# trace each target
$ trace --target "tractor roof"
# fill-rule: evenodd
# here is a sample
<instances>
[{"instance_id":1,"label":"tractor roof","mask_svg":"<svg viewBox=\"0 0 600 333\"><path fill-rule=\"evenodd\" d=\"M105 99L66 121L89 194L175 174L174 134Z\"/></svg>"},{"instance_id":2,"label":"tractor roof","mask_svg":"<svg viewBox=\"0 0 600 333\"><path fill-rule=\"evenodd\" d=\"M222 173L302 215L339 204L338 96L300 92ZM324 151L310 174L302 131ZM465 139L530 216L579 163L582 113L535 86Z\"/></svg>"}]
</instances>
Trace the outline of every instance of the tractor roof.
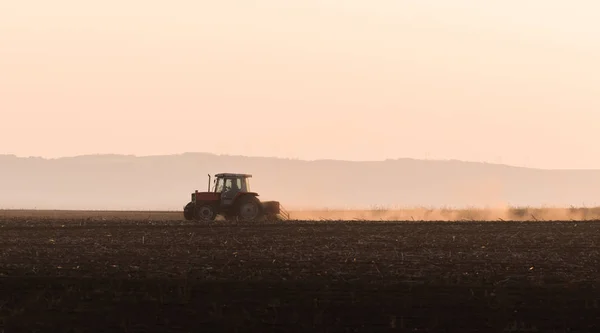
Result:
<instances>
[{"instance_id":1,"label":"tractor roof","mask_svg":"<svg viewBox=\"0 0 600 333\"><path fill-rule=\"evenodd\" d=\"M215 175L215 177L219 178L226 177L234 177L249 178L253 176L249 174L248 174L226 173L220 173Z\"/></svg>"}]
</instances>

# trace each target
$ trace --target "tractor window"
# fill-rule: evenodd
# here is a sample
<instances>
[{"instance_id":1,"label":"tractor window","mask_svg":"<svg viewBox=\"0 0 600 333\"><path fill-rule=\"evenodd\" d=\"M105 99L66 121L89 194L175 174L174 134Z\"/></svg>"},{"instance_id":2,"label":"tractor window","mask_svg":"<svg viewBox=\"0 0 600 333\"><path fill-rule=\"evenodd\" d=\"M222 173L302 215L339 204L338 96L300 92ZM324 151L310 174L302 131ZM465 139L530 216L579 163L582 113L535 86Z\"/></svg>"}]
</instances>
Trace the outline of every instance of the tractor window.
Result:
<instances>
[{"instance_id":1,"label":"tractor window","mask_svg":"<svg viewBox=\"0 0 600 333\"><path fill-rule=\"evenodd\" d=\"M224 187L224 183L222 178L218 178L217 181L215 188L215 192L219 193L223 191Z\"/></svg>"},{"instance_id":2,"label":"tractor window","mask_svg":"<svg viewBox=\"0 0 600 333\"><path fill-rule=\"evenodd\" d=\"M226 184L226 188L238 190L241 190L242 188L242 184L240 179L238 178L230 178L232 179L227 179Z\"/></svg>"},{"instance_id":3,"label":"tractor window","mask_svg":"<svg viewBox=\"0 0 600 333\"><path fill-rule=\"evenodd\" d=\"M239 191L247 191L247 179L237 178L227 178L223 179L218 179L216 184L215 191L215 192L220 193L228 191L232 189ZM245 188L244 183L246 183L246 187Z\"/></svg>"},{"instance_id":4,"label":"tractor window","mask_svg":"<svg viewBox=\"0 0 600 333\"><path fill-rule=\"evenodd\" d=\"M244 189L248 192L250 192L251 191L250 186L250 178L245 178L246 189Z\"/></svg>"},{"instance_id":5,"label":"tractor window","mask_svg":"<svg viewBox=\"0 0 600 333\"><path fill-rule=\"evenodd\" d=\"M242 180L238 178L227 178L224 183L224 187L223 191L235 190L238 191L243 189L242 186Z\"/></svg>"}]
</instances>

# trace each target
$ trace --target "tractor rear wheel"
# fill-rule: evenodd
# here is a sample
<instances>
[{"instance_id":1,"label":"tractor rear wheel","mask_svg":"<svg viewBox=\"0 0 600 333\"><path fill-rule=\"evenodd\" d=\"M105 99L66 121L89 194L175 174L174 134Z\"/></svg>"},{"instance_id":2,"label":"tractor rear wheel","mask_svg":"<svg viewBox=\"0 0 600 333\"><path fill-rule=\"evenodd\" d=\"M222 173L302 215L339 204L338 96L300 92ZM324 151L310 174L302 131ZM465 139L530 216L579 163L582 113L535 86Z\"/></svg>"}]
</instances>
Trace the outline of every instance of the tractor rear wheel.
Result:
<instances>
[{"instance_id":1,"label":"tractor rear wheel","mask_svg":"<svg viewBox=\"0 0 600 333\"><path fill-rule=\"evenodd\" d=\"M239 219L248 221L257 219L261 216L262 212L261 205L260 201L254 196L247 195L239 199L238 208L238 217Z\"/></svg>"},{"instance_id":2,"label":"tractor rear wheel","mask_svg":"<svg viewBox=\"0 0 600 333\"><path fill-rule=\"evenodd\" d=\"M195 218L196 220L205 221L211 221L215 219L217 214L213 206L208 204L203 204L199 206L198 206L196 210Z\"/></svg>"}]
</instances>

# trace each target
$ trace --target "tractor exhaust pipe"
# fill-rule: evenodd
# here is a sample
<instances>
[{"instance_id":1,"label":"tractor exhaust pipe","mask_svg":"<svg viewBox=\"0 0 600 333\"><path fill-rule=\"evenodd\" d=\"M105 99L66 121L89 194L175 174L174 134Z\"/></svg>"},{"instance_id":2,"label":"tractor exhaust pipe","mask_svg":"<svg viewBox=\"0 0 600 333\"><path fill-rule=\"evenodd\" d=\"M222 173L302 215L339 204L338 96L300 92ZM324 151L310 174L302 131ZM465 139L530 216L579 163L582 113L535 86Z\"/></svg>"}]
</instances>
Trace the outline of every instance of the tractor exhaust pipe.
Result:
<instances>
[{"instance_id":1,"label":"tractor exhaust pipe","mask_svg":"<svg viewBox=\"0 0 600 333\"><path fill-rule=\"evenodd\" d=\"M210 188L211 176L212 175L208 174L208 191L206 192L210 192Z\"/></svg>"}]
</instances>

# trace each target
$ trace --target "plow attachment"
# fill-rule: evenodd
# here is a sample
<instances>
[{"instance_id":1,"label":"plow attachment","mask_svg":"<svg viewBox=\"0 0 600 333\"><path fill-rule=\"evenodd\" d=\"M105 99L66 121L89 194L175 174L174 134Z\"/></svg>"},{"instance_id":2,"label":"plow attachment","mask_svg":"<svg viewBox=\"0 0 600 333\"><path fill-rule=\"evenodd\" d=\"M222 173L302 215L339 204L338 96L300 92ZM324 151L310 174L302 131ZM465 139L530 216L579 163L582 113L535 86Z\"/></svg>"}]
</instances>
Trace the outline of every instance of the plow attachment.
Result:
<instances>
[{"instance_id":1,"label":"plow attachment","mask_svg":"<svg viewBox=\"0 0 600 333\"><path fill-rule=\"evenodd\" d=\"M275 201L264 201L266 202L262 202L262 206L265 216L271 217L275 217L281 220L289 220L290 216L289 212L284 209L279 202Z\"/></svg>"}]
</instances>

